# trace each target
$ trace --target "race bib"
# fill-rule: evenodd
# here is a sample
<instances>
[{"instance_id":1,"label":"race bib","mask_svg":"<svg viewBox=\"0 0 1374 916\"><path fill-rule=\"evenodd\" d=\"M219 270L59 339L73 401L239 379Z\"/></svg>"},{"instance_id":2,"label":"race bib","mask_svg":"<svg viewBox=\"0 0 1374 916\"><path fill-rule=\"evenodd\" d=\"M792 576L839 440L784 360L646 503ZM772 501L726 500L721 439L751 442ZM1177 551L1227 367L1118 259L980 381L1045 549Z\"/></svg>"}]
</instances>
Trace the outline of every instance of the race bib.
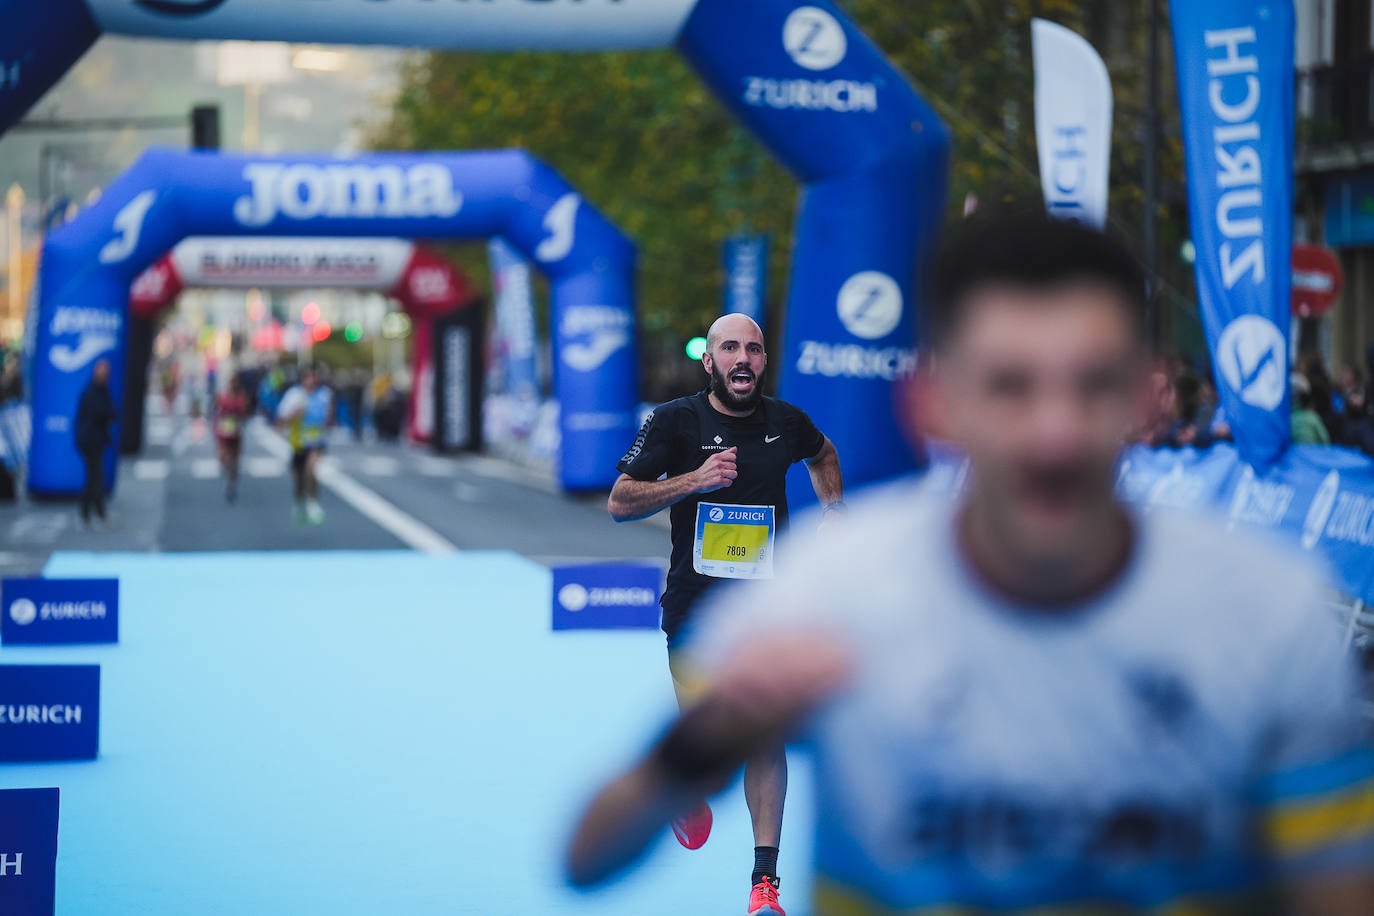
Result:
<instances>
[{"instance_id":1,"label":"race bib","mask_svg":"<svg viewBox=\"0 0 1374 916\"><path fill-rule=\"evenodd\" d=\"M218 423L218 434L223 437L232 437L238 435L239 431L239 422L235 417L221 417Z\"/></svg>"},{"instance_id":2,"label":"race bib","mask_svg":"<svg viewBox=\"0 0 1374 916\"><path fill-rule=\"evenodd\" d=\"M697 573L718 578L742 579L771 578L773 574L773 553L775 537L775 510L773 506L728 505L703 502L698 504L693 552L693 568Z\"/></svg>"}]
</instances>

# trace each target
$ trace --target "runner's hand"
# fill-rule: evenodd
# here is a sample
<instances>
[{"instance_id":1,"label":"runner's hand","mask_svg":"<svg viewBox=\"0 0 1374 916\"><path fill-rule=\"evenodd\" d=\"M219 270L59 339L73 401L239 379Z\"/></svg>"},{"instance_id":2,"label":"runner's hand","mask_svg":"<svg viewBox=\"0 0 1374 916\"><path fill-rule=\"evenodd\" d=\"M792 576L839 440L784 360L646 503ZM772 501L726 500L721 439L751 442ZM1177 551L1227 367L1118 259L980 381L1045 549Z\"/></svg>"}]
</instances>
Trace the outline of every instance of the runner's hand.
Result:
<instances>
[{"instance_id":1,"label":"runner's hand","mask_svg":"<svg viewBox=\"0 0 1374 916\"><path fill-rule=\"evenodd\" d=\"M737 477L737 447L732 447L726 450L712 454L696 472L697 478L696 492L707 493L729 487Z\"/></svg>"}]
</instances>

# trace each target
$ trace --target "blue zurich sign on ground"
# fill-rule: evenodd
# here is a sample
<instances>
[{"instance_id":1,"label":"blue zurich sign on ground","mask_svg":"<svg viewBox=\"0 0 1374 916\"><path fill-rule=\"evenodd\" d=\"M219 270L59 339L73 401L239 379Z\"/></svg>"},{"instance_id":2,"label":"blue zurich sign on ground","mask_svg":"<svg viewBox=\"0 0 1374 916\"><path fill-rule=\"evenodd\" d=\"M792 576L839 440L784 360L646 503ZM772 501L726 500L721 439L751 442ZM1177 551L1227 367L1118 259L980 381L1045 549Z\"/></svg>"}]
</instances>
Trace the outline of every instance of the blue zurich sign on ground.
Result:
<instances>
[{"instance_id":1,"label":"blue zurich sign on ground","mask_svg":"<svg viewBox=\"0 0 1374 916\"><path fill-rule=\"evenodd\" d=\"M100 668L96 665L6 665L0 665L0 762L80 760L94 759L98 754L99 724Z\"/></svg>"},{"instance_id":2,"label":"blue zurich sign on ground","mask_svg":"<svg viewBox=\"0 0 1374 916\"><path fill-rule=\"evenodd\" d=\"M10 916L50 916L54 914L59 805L59 790L55 788L0 790L0 849L0 912Z\"/></svg>"},{"instance_id":3,"label":"blue zurich sign on ground","mask_svg":"<svg viewBox=\"0 0 1374 916\"><path fill-rule=\"evenodd\" d=\"M638 563L601 564L561 566L553 569L552 629L656 629L659 624L659 597L662 591L663 571L659 565Z\"/></svg>"},{"instance_id":4,"label":"blue zurich sign on ground","mask_svg":"<svg viewBox=\"0 0 1374 916\"><path fill-rule=\"evenodd\" d=\"M37 645L114 643L118 641L118 579L70 579L6 578L0 586L0 603L4 607L0 619L0 642L12 645L24 644Z\"/></svg>"}]
</instances>

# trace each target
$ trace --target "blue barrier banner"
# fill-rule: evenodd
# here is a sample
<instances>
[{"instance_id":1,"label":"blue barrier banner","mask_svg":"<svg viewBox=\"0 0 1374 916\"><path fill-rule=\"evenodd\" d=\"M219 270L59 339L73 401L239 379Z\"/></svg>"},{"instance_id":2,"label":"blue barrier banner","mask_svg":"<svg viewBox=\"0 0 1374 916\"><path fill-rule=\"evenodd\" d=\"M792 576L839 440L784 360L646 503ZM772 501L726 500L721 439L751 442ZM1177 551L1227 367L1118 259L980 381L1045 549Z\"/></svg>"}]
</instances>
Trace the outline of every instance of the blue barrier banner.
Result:
<instances>
[{"instance_id":1,"label":"blue barrier banner","mask_svg":"<svg viewBox=\"0 0 1374 916\"><path fill-rule=\"evenodd\" d=\"M0 605L5 611L0 618L0 643L8 645L96 644L118 642L118 604L119 584L117 579L71 579L5 578L0 585Z\"/></svg>"},{"instance_id":2,"label":"blue barrier banner","mask_svg":"<svg viewBox=\"0 0 1374 916\"><path fill-rule=\"evenodd\" d=\"M618 563L553 567L552 626L554 630L581 629L658 629L660 617L658 599L663 588L664 572L661 566L653 564Z\"/></svg>"},{"instance_id":3,"label":"blue barrier banner","mask_svg":"<svg viewBox=\"0 0 1374 916\"><path fill-rule=\"evenodd\" d=\"M74 444L72 414L97 358L111 362L111 394L122 405L129 291L134 279L186 236L263 236L446 238L505 238L549 278L557 364L554 383L561 404L562 482L567 490L608 489L617 475L615 466L634 433L638 383L634 289L635 249L625 236L545 163L519 150L452 153L381 153L344 160L320 155L269 157L151 149L74 219L49 233L43 248L38 302L31 314L37 329L34 347L29 491L47 497L81 492L85 468ZM110 449L107 478L114 480L114 449Z\"/></svg>"},{"instance_id":4,"label":"blue barrier banner","mask_svg":"<svg viewBox=\"0 0 1374 916\"><path fill-rule=\"evenodd\" d=\"M1170 7L1184 134L1192 237L1197 251L1195 268L1202 315L1222 402L1244 461L1263 469L1280 458L1290 438L1287 331L1289 326L1293 195L1294 101L1293 90L1295 17L1291 0L1176 0Z\"/></svg>"},{"instance_id":5,"label":"blue barrier banner","mask_svg":"<svg viewBox=\"0 0 1374 916\"><path fill-rule=\"evenodd\" d=\"M0 762L36 762L95 759L98 753L100 680L99 665L0 665Z\"/></svg>"},{"instance_id":6,"label":"blue barrier banner","mask_svg":"<svg viewBox=\"0 0 1374 916\"><path fill-rule=\"evenodd\" d=\"M762 327L766 327L766 291L768 268L768 237L764 235L742 235L727 239L724 245L724 261L726 280L724 314L743 314L751 318Z\"/></svg>"},{"instance_id":7,"label":"blue barrier banner","mask_svg":"<svg viewBox=\"0 0 1374 916\"><path fill-rule=\"evenodd\" d=\"M9 916L53 916L55 909L55 893L59 819L59 788L34 788L0 790L0 912Z\"/></svg>"},{"instance_id":8,"label":"blue barrier banner","mask_svg":"<svg viewBox=\"0 0 1374 916\"><path fill-rule=\"evenodd\" d=\"M1291 447L1278 462L1261 471L1243 462L1233 444L1221 443L1206 450L1132 447L1123 456L1118 470L1117 491L1123 500L1144 512L1162 509L1193 511L1224 519L1229 529L1269 532L1320 558L1329 570L1333 586L1348 595L1374 605L1374 460L1354 450L1325 446L1300 445ZM968 472L967 461L957 448L932 442L927 449L929 462L925 475L926 486L952 497L961 491Z\"/></svg>"}]
</instances>

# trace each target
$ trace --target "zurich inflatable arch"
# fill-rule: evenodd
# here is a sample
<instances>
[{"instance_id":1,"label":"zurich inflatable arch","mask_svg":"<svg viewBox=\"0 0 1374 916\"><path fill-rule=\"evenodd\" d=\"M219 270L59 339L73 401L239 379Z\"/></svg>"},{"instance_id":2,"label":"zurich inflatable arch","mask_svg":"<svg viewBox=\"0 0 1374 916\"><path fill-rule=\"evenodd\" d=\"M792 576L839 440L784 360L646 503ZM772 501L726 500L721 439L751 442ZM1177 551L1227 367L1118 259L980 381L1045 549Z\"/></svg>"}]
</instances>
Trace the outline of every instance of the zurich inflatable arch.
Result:
<instances>
[{"instance_id":1,"label":"zurich inflatable arch","mask_svg":"<svg viewBox=\"0 0 1374 916\"><path fill-rule=\"evenodd\" d=\"M44 496L80 493L84 470L71 442L73 408L97 358L110 359L115 402L121 402L130 287L141 273L187 236L387 236L436 239L503 237L543 269L550 281L556 348L561 356L554 387L562 403L562 483L571 490L605 487L635 423L637 375L633 304L634 249L627 239L548 166L520 151L375 155L363 158L229 156L215 153L150 150L91 206L47 236L40 271L31 397L33 424L29 476L29 491ZM107 473L114 472L114 451L110 451Z\"/></svg>"},{"instance_id":2,"label":"zurich inflatable arch","mask_svg":"<svg viewBox=\"0 0 1374 916\"><path fill-rule=\"evenodd\" d=\"M772 346L782 396L805 406L843 454L847 480L860 484L909 470L912 462L893 417L890 383L914 365L915 307L913 292L917 263L938 230L946 195L948 131L902 75L831 0L386 0L43 0L0 0L0 61L7 62L0 88L0 131L12 125L103 32L187 39L235 39L403 45L429 48L607 50L675 46L720 100L803 182L783 342ZM590 449L589 443L629 442L614 409L579 406L585 423L607 427L579 430L565 418L565 483L576 486L603 485L613 473L614 449ZM570 284L568 304L609 309L574 313L597 327L612 314L627 314L627 300L593 301L588 280ZM69 264L72 292L102 286L99 302L110 304L120 297L106 285L125 281L127 270L102 266L80 281L81 265ZM566 371L564 398L580 385L595 386L607 400L630 375L628 368L603 385L594 381L629 355L621 350L603 371ZM77 470L66 442L64 456L51 474L34 469L42 488L68 489ZM103 221L82 223L104 245L120 245L113 204L102 204ZM42 429L59 405L50 400L36 417L35 440L50 450L64 434ZM140 198L160 212L173 210L167 201L122 182L123 207ZM160 256L177 232L161 225L157 245L139 243L136 258ZM189 192L211 167L194 159L173 196ZM242 175L234 191L207 185L207 194L223 208L226 194L241 194ZM74 299L44 295L49 304L76 306ZM413 218L431 232L436 218ZM810 488L798 488L794 496L805 501ZM570 370L566 349L559 369Z\"/></svg>"}]
</instances>

